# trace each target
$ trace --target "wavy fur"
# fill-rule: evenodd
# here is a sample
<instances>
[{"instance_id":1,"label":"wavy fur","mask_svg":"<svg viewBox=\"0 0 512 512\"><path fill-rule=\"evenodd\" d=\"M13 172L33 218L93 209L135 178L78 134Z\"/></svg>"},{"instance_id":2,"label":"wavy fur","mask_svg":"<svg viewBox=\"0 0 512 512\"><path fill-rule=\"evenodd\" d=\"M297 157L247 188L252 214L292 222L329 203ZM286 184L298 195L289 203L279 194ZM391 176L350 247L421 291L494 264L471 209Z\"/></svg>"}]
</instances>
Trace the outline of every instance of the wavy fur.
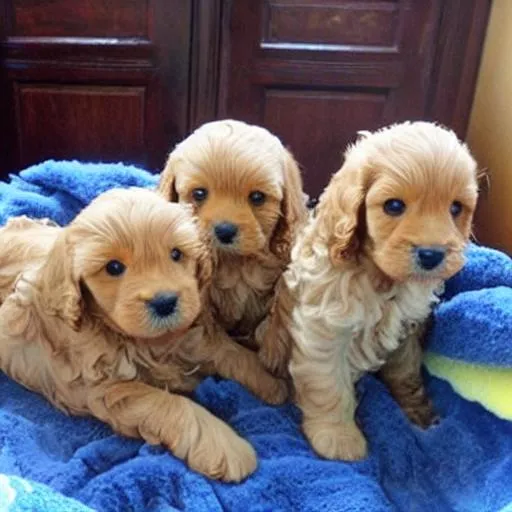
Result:
<instances>
[{"instance_id":1,"label":"wavy fur","mask_svg":"<svg viewBox=\"0 0 512 512\"><path fill-rule=\"evenodd\" d=\"M292 251L292 261L286 275L289 314L288 329L295 341L290 368L295 386L297 402L303 412L303 429L315 450L325 458L357 460L366 454L366 441L355 421L356 400L353 383L365 372L378 372L410 419L423 426L428 425L434 416L423 387L420 373L421 355L420 338L442 283L461 268L464 262L463 249L470 235L471 221L477 198L476 164L467 149L452 132L430 123L402 123L364 136L346 151L344 165L334 176L321 197L316 211ZM417 247L440 247L447 252L443 263L430 271L419 268L415 256ZM390 216L383 207L388 199L401 199L406 204L402 215ZM454 201L460 202L463 211L455 217L450 213Z\"/></svg>"},{"instance_id":2,"label":"wavy fur","mask_svg":"<svg viewBox=\"0 0 512 512\"><path fill-rule=\"evenodd\" d=\"M204 237L208 240L213 253L214 267L209 306L213 331L219 336L233 335L240 343L259 349L260 358L270 371L281 376L285 376L290 347L287 339L272 329L276 323L271 317L274 306L275 288L290 259L290 253L298 228L304 223L307 213L299 169L292 155L282 145L278 139L263 128L232 120L222 120L203 125L176 147L169 157L158 188L167 199L193 205ZM235 243L227 245L220 244L214 233L215 227L219 222L229 222L237 226L239 232ZM250 205L249 196L252 191L260 191L266 194L266 200L261 206ZM208 198L200 203L194 200L191 193L196 187L208 190Z\"/></svg>"},{"instance_id":3,"label":"wavy fur","mask_svg":"<svg viewBox=\"0 0 512 512\"><path fill-rule=\"evenodd\" d=\"M2 370L24 386L42 394L56 406L70 414L90 414L108 423L117 431L127 436L141 437L150 443L161 443L199 472L227 481L239 481L255 470L257 464L254 450L226 424L186 397L204 377L215 373L238 380L263 398L273 402L283 400L287 392L281 382L269 375L252 352L228 340L209 337L202 314L202 295L206 294L211 278L211 259L206 246L200 241L196 224L188 209L168 202L154 192L142 189L112 190L103 194L82 211L68 227L62 228L45 221L32 220L25 217L11 219L0 231L0 365ZM177 293L178 301L175 312L164 320L155 320L147 303L159 293ZM117 277L107 274L106 263L116 259L126 265L126 271ZM181 261L172 261L169 254L176 247L184 253Z\"/></svg>"}]
</instances>

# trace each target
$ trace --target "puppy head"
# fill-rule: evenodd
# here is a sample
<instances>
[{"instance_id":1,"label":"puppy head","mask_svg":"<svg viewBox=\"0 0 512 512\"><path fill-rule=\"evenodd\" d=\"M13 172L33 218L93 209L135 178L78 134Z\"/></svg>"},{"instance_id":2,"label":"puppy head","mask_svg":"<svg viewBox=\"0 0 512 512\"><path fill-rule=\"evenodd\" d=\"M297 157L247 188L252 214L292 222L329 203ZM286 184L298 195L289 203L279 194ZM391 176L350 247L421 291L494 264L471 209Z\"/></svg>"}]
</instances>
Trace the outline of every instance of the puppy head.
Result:
<instances>
[{"instance_id":1,"label":"puppy head","mask_svg":"<svg viewBox=\"0 0 512 512\"><path fill-rule=\"evenodd\" d=\"M319 228L328 240L331 260L337 265L364 252L391 280L402 281L412 278L433 279L446 279L460 270L464 262L463 249L470 235L472 218L477 199L477 166L466 146L459 141L453 132L431 123L421 122L408 122L382 129L372 134L366 134L346 152L344 165L333 178L320 200L318 211Z\"/></svg>"},{"instance_id":2,"label":"puppy head","mask_svg":"<svg viewBox=\"0 0 512 512\"><path fill-rule=\"evenodd\" d=\"M291 154L284 148L278 139L263 128L231 120L224 120L205 124L175 148L170 155L160 181L159 190L168 200L191 204L198 219L202 230L211 242L212 247L220 253L228 253L246 256L269 250L281 258L288 257L296 226L306 215L305 203L299 169Z\"/></svg>"},{"instance_id":3,"label":"puppy head","mask_svg":"<svg viewBox=\"0 0 512 512\"><path fill-rule=\"evenodd\" d=\"M208 255L200 241L191 212L179 205L169 203L152 191L135 189L113 190L101 195L82 211L72 223L62 231L53 248L42 274L42 294L49 312L62 318L75 329L79 329L83 308L88 308L109 325L128 336L140 338L156 338L170 332L181 332L186 330L198 316L200 308L200 293L209 280L211 269Z\"/></svg>"}]
</instances>

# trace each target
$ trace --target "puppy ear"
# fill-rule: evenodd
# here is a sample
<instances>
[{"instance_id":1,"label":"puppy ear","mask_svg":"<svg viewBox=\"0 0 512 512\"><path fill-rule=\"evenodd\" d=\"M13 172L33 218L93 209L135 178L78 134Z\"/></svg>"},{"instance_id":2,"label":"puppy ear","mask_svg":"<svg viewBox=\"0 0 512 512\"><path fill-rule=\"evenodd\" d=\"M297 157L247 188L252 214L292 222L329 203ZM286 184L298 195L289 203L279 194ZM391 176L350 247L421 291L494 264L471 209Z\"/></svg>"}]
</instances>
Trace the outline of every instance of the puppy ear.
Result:
<instances>
[{"instance_id":1,"label":"puppy ear","mask_svg":"<svg viewBox=\"0 0 512 512\"><path fill-rule=\"evenodd\" d=\"M208 291L212 276L212 257L207 245L203 243L200 250L199 255L197 259L197 266L196 275L198 282L200 294L204 294Z\"/></svg>"},{"instance_id":2,"label":"puppy ear","mask_svg":"<svg viewBox=\"0 0 512 512\"><path fill-rule=\"evenodd\" d=\"M297 163L290 152L285 149L285 161L283 174L284 178L283 193L283 198L281 202L281 208L280 217L276 226L270 242L270 251L283 261L289 262L290 254L295 237L296 232L305 221L307 217L307 206L306 208L307 197L303 191L301 174Z\"/></svg>"},{"instance_id":3,"label":"puppy ear","mask_svg":"<svg viewBox=\"0 0 512 512\"><path fill-rule=\"evenodd\" d=\"M318 232L323 239L327 241L331 261L335 265L342 264L345 260L356 257L362 241L362 234L364 219L361 209L364 203L366 193L365 186L364 169L358 161L353 161L348 154L345 163L340 170L336 173L320 198L317 208L317 219Z\"/></svg>"},{"instance_id":4,"label":"puppy ear","mask_svg":"<svg viewBox=\"0 0 512 512\"><path fill-rule=\"evenodd\" d=\"M73 245L69 240L68 228L59 235L52 249L42 270L40 282L40 295L43 307L49 315L59 317L76 331L80 328L82 313L82 300L78 273L75 268L74 261L74 250Z\"/></svg>"},{"instance_id":5,"label":"puppy ear","mask_svg":"<svg viewBox=\"0 0 512 512\"><path fill-rule=\"evenodd\" d=\"M173 202L178 202L179 198L175 186L175 158L172 152L168 158L165 167L160 176L160 180L157 189L158 192L165 197L168 201Z\"/></svg>"}]
</instances>

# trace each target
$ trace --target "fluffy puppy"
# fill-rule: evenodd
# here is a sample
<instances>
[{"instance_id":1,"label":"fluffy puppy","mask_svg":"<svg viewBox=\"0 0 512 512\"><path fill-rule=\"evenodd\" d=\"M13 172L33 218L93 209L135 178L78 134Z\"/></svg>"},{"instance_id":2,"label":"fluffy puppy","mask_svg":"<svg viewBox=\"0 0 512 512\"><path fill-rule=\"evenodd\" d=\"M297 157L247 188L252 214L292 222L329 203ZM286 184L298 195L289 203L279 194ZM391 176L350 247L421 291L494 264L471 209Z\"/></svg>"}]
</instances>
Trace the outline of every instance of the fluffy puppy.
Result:
<instances>
[{"instance_id":1,"label":"fluffy puppy","mask_svg":"<svg viewBox=\"0 0 512 512\"><path fill-rule=\"evenodd\" d=\"M307 214L300 173L295 161L279 140L264 128L232 120L223 120L205 124L176 147L169 157L160 181L159 190L167 199L192 205L202 230L213 252L213 279L209 297L213 336L224 336L228 333L244 344L259 349L260 359L270 371L282 377L286 374L290 348L281 332L273 326L280 324L272 318L275 293L279 286L279 280L290 259L290 251L298 227L305 221Z\"/></svg>"},{"instance_id":2,"label":"fluffy puppy","mask_svg":"<svg viewBox=\"0 0 512 512\"><path fill-rule=\"evenodd\" d=\"M141 437L149 443L161 443L196 470L210 477L230 481L239 481L256 469L254 449L226 424L180 393L191 392L204 376L214 373L238 380L257 392L264 386L269 397L276 396L275 381L262 367L254 353L231 341L207 339L200 321L201 300L211 276L211 263L206 248L200 241L196 224L189 210L180 205L169 203L156 193L142 189L113 190L102 195L85 208L69 226L64 228L22 217L12 219L0 232L0 365L2 370L24 386L42 394L57 407L72 414L92 414L126 436Z\"/></svg>"},{"instance_id":3,"label":"fluffy puppy","mask_svg":"<svg viewBox=\"0 0 512 512\"><path fill-rule=\"evenodd\" d=\"M360 459L367 451L366 441L354 419L356 404L354 384L364 372L380 371L380 376L410 419L422 426L428 425L432 418L431 404L426 396L420 373L421 357L420 336L442 283L461 269L464 261L463 251L470 233L473 212L477 201L477 167L468 150L451 131L427 122L408 122L363 135L346 153L344 165L334 176L321 197L316 211L293 250L291 265L284 278L294 302L288 327L295 341L290 368L296 391L296 399L303 413L303 431L319 455L332 459Z\"/></svg>"}]
</instances>

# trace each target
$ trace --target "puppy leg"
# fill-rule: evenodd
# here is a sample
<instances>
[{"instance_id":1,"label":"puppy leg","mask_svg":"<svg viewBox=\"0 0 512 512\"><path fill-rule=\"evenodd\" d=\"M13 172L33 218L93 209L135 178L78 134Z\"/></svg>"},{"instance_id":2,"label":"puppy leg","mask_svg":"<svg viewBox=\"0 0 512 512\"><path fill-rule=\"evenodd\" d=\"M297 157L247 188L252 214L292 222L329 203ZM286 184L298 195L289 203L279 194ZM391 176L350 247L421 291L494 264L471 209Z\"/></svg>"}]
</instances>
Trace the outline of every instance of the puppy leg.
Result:
<instances>
[{"instance_id":1,"label":"puppy leg","mask_svg":"<svg viewBox=\"0 0 512 512\"><path fill-rule=\"evenodd\" d=\"M214 479L218 479L228 482L239 482L253 472L257 465L256 455L250 444L239 436L226 424L199 405L184 397L172 394L137 381L114 383L97 388L89 397L89 406L92 413L100 419L108 423L116 430L125 435L132 437L141 437L150 444L163 444L177 457L186 461L191 468Z\"/></svg>"},{"instance_id":2,"label":"puppy leg","mask_svg":"<svg viewBox=\"0 0 512 512\"><path fill-rule=\"evenodd\" d=\"M293 300L283 279L281 278L276 287L274 303L270 312L263 322L257 328L255 334L255 338L259 348L258 357L267 370L280 378L290 379L288 368L293 341L287 327L291 321L290 317L293 306Z\"/></svg>"},{"instance_id":3,"label":"puppy leg","mask_svg":"<svg viewBox=\"0 0 512 512\"><path fill-rule=\"evenodd\" d=\"M288 386L286 381L275 378L267 372L258 358L257 354L233 341L219 326L209 334L209 343L207 359L213 367L212 371L225 378L236 380L261 399L271 404L281 404L285 402L288 396Z\"/></svg>"},{"instance_id":4,"label":"puppy leg","mask_svg":"<svg viewBox=\"0 0 512 512\"><path fill-rule=\"evenodd\" d=\"M363 458L367 451L367 444L364 436L355 422L356 399L349 364L343 358L336 340L317 339L313 344L315 333L307 330L301 339L296 337L299 346L294 348L290 368L296 392L296 400L303 413L303 430L315 451L320 455L328 459L357 460Z\"/></svg>"},{"instance_id":5,"label":"puppy leg","mask_svg":"<svg viewBox=\"0 0 512 512\"><path fill-rule=\"evenodd\" d=\"M384 366L380 369L378 376L387 386L391 394L411 421L425 429L437 420L431 402L426 393L421 374L422 350L417 332L407 337L396 351L392 353Z\"/></svg>"}]
</instances>

